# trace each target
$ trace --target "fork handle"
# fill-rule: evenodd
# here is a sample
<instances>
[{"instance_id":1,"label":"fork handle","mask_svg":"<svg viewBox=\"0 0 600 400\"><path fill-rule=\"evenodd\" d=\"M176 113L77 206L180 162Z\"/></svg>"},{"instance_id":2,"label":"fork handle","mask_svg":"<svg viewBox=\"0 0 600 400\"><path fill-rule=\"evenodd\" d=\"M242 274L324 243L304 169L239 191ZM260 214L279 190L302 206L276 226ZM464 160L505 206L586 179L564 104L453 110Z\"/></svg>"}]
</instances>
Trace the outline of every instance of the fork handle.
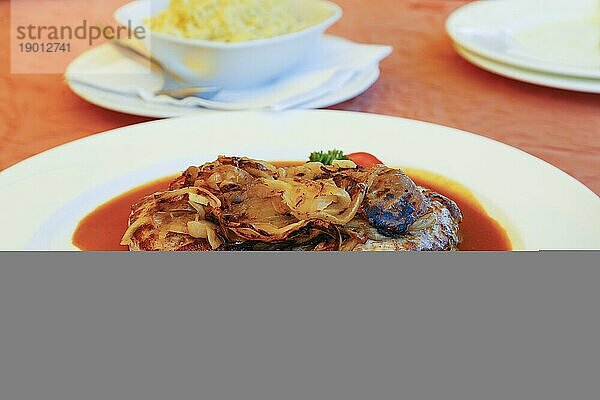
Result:
<instances>
[{"instance_id":1,"label":"fork handle","mask_svg":"<svg viewBox=\"0 0 600 400\"><path fill-rule=\"evenodd\" d=\"M165 74L176 81L181 82L185 81L178 75L167 68L149 54L143 52L135 48L119 39L115 39L111 42L119 47L148 61L153 65L159 69Z\"/></svg>"}]
</instances>

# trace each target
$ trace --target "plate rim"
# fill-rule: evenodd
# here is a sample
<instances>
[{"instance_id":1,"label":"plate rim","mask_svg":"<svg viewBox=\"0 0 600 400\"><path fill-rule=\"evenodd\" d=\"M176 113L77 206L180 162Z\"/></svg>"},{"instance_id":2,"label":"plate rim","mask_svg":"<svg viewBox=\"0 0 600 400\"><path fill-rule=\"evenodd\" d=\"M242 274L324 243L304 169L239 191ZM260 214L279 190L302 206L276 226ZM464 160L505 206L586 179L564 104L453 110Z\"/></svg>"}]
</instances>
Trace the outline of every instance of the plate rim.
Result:
<instances>
[{"instance_id":1,"label":"plate rim","mask_svg":"<svg viewBox=\"0 0 600 400\"><path fill-rule=\"evenodd\" d=\"M597 82L588 82L588 79L569 77L561 75L550 74L517 67L499 62L476 53L464 47L457 43L454 43L455 50L465 60L479 68L494 74L518 81L539 86L584 93L600 94L600 80ZM589 84L595 87L572 86L577 83L582 85ZM550 78L552 81L545 80ZM495 67L501 68L501 71Z\"/></svg>"},{"instance_id":2,"label":"plate rim","mask_svg":"<svg viewBox=\"0 0 600 400\"><path fill-rule=\"evenodd\" d=\"M519 148L477 133L433 122L423 120L385 114L356 111L321 109L298 109L277 113L279 114L302 113L345 114L360 115L369 117L386 119L391 120L397 120L451 130L456 134L472 138L503 147L506 150L515 151L528 158L540 162L553 169L563 174L568 178L577 183L591 193L597 196L599 196L583 183L558 167L542 159ZM169 124L171 118L147 121L115 128L99 132L70 141L40 152L24 159L0 171L0 187L5 176L15 170L22 168L27 164L49 156L57 152L63 151L69 147L78 145L82 143L93 142L109 136L127 134L127 131L131 131L153 125ZM214 114L259 114L263 115L278 114L273 112L249 110L243 111L230 111L226 113L216 110L207 110L207 113ZM201 115L191 115L174 118L178 121L199 118Z\"/></svg>"}]
</instances>

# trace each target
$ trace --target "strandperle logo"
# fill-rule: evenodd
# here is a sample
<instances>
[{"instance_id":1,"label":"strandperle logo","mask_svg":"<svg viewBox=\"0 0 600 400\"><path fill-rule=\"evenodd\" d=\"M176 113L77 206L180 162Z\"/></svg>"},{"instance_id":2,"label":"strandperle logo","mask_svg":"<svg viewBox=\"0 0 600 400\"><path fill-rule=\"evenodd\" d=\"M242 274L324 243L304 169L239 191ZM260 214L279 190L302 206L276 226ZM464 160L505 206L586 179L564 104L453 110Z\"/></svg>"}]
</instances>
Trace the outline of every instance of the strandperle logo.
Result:
<instances>
[{"instance_id":1,"label":"strandperle logo","mask_svg":"<svg viewBox=\"0 0 600 400\"><path fill-rule=\"evenodd\" d=\"M72 26L64 25L60 26L46 25L35 25L31 24L26 26L22 25L16 27L16 38L21 41L26 41L28 40L42 42L62 42L74 40L86 40L90 47L97 41L103 39L109 40L120 39L145 39L146 35L146 29L142 26L133 27L130 20L126 26L98 26L91 24L86 20L83 20L81 24L76 26Z\"/></svg>"},{"instance_id":2,"label":"strandperle logo","mask_svg":"<svg viewBox=\"0 0 600 400\"><path fill-rule=\"evenodd\" d=\"M10 0L10 25L11 73L65 73L71 63L88 52L100 52L110 53L104 45L115 40L128 41L136 45L150 47L150 29L134 19L117 22L114 17L115 11L125 0ZM151 1L141 15L152 15ZM150 65L143 65L143 69L149 69ZM118 65L113 68L120 69Z\"/></svg>"}]
</instances>

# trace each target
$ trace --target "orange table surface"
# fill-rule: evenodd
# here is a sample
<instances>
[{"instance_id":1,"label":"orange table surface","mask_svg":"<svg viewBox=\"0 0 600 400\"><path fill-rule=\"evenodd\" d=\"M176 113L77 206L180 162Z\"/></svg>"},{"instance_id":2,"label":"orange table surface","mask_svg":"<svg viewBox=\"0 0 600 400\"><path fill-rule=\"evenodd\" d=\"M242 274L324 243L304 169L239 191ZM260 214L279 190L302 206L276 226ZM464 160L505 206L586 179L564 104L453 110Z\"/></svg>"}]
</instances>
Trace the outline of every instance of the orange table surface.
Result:
<instances>
[{"instance_id":1,"label":"orange table surface","mask_svg":"<svg viewBox=\"0 0 600 400\"><path fill-rule=\"evenodd\" d=\"M395 52L381 64L382 75L374 86L361 96L330 108L401 116L445 125L476 133L511 145L543 159L575 177L596 192L600 194L600 95L580 93L541 87L504 78L479 69L457 55L444 29L445 20L451 11L468 2L459 0L335 0L344 8L344 16L329 32L358 41L393 45ZM110 129L146 121L150 119L113 112L89 104L72 93L64 83L61 74L10 74L9 28L10 9L8 0L0 1L0 83L0 171L32 155L76 139ZM126 0L105 0L107 12ZM460 158L460 153L447 155Z\"/></svg>"}]
</instances>

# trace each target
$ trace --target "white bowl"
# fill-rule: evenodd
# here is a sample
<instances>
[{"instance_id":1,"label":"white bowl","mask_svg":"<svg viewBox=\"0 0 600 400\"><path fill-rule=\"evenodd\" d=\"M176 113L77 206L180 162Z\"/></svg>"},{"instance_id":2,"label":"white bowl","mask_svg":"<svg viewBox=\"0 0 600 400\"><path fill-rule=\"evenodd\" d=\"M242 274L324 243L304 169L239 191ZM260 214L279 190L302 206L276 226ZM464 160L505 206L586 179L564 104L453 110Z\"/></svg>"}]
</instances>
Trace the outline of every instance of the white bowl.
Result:
<instances>
[{"instance_id":1,"label":"white bowl","mask_svg":"<svg viewBox=\"0 0 600 400\"><path fill-rule=\"evenodd\" d=\"M258 86L279 77L300 63L323 36L323 32L337 21L342 15L342 9L332 2L321 0L293 0L299 3L294 9L303 17L321 19L321 22L300 31L271 38L231 43L182 38L149 30L144 23L146 19L159 13L168 7L170 0L138 0L123 6L115 12L115 17L118 22L134 29L139 26L146 27L146 36L141 41L151 52L154 58L161 62L164 66L191 82L234 89Z\"/></svg>"}]
</instances>

